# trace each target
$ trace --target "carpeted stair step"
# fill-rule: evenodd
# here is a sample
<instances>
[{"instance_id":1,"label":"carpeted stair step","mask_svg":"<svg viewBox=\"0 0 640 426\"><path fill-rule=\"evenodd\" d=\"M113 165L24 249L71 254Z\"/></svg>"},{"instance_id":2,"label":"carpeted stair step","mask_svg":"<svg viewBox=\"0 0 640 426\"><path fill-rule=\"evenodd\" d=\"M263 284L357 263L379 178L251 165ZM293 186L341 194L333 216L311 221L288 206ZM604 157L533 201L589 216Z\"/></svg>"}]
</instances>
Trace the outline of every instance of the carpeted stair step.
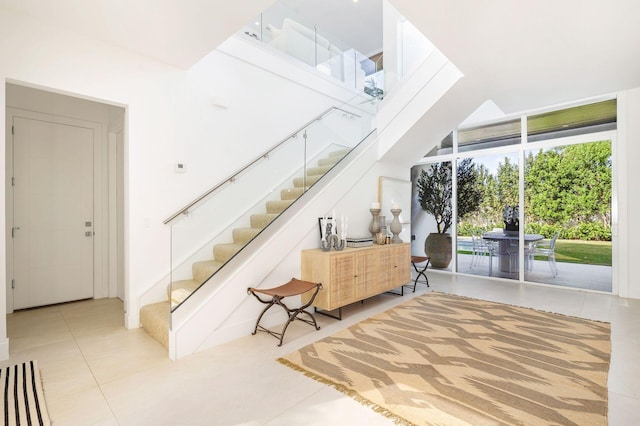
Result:
<instances>
[{"instance_id":1,"label":"carpeted stair step","mask_svg":"<svg viewBox=\"0 0 640 426\"><path fill-rule=\"evenodd\" d=\"M140 322L145 331L157 340L168 349L168 338L170 307L169 301L166 301L143 306L140 311Z\"/></svg>"},{"instance_id":2,"label":"carpeted stair step","mask_svg":"<svg viewBox=\"0 0 640 426\"><path fill-rule=\"evenodd\" d=\"M343 148L345 149L336 150L329 153L329 157L338 157L342 158L347 155L350 151L352 149L348 148Z\"/></svg>"},{"instance_id":3,"label":"carpeted stair step","mask_svg":"<svg viewBox=\"0 0 640 426\"><path fill-rule=\"evenodd\" d=\"M236 228L232 230L233 240L234 244L240 244L245 245L261 232L262 229L258 228Z\"/></svg>"},{"instance_id":4,"label":"carpeted stair step","mask_svg":"<svg viewBox=\"0 0 640 426\"><path fill-rule=\"evenodd\" d=\"M325 157L327 158L322 158L318 160L318 166L332 166L336 164L341 158L342 157Z\"/></svg>"},{"instance_id":5,"label":"carpeted stair step","mask_svg":"<svg viewBox=\"0 0 640 426\"><path fill-rule=\"evenodd\" d=\"M195 262L192 267L193 280L198 283L203 283L219 269L222 267L223 263L215 260L209 260L203 261Z\"/></svg>"},{"instance_id":6,"label":"carpeted stair step","mask_svg":"<svg viewBox=\"0 0 640 426\"><path fill-rule=\"evenodd\" d=\"M172 282L167 288L167 292L168 298L173 306L175 306L181 303L194 291L202 284L202 281L197 281L194 279L190 280L180 280Z\"/></svg>"},{"instance_id":7,"label":"carpeted stair step","mask_svg":"<svg viewBox=\"0 0 640 426\"><path fill-rule=\"evenodd\" d=\"M227 243L225 244L218 244L214 245L213 251L214 259L219 262L225 263L234 256L237 252L241 250L244 245L240 244Z\"/></svg>"},{"instance_id":8,"label":"carpeted stair step","mask_svg":"<svg viewBox=\"0 0 640 426\"><path fill-rule=\"evenodd\" d=\"M252 214L250 217L250 226L253 228L257 228L261 229L265 227L273 220L279 215L277 214L268 214Z\"/></svg>"},{"instance_id":9,"label":"carpeted stair step","mask_svg":"<svg viewBox=\"0 0 640 426\"><path fill-rule=\"evenodd\" d=\"M307 176L323 175L330 170L333 166L334 165L327 165L323 166L313 167L307 169Z\"/></svg>"},{"instance_id":10,"label":"carpeted stair step","mask_svg":"<svg viewBox=\"0 0 640 426\"><path fill-rule=\"evenodd\" d=\"M318 160L317 166L328 166L330 167L334 165L348 154L350 150L348 149L342 149L344 150L339 150L331 152L327 157Z\"/></svg>"},{"instance_id":11,"label":"carpeted stair step","mask_svg":"<svg viewBox=\"0 0 640 426\"><path fill-rule=\"evenodd\" d=\"M287 208L293 203L293 200L270 200L272 201L267 201L266 206L266 212L269 214L279 214Z\"/></svg>"},{"instance_id":12,"label":"carpeted stair step","mask_svg":"<svg viewBox=\"0 0 640 426\"><path fill-rule=\"evenodd\" d=\"M282 189L280 195L282 200L295 200L301 196L304 193L305 189L301 187L299 188L292 188Z\"/></svg>"},{"instance_id":13,"label":"carpeted stair step","mask_svg":"<svg viewBox=\"0 0 640 426\"><path fill-rule=\"evenodd\" d=\"M305 181L302 177L294 178L294 187L303 187L306 182L306 186L310 186L319 180L322 176L323 175L315 175L313 176L308 176Z\"/></svg>"}]
</instances>

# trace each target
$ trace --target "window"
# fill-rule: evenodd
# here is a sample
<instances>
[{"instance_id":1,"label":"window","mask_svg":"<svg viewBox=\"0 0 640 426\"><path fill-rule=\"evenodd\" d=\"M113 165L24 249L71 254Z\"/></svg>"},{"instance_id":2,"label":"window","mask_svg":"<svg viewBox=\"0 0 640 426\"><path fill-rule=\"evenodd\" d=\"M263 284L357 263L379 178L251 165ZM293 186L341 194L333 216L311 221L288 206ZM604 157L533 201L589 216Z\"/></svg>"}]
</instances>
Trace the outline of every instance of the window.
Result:
<instances>
[{"instance_id":1,"label":"window","mask_svg":"<svg viewBox=\"0 0 640 426\"><path fill-rule=\"evenodd\" d=\"M617 101L614 99L601 102L595 103L534 115L527 117L528 138L528 142L532 142L582 134L586 134L604 130L615 130L617 125Z\"/></svg>"},{"instance_id":2,"label":"window","mask_svg":"<svg viewBox=\"0 0 640 426\"><path fill-rule=\"evenodd\" d=\"M519 118L506 121L464 129L458 130L458 148L459 152L465 152L479 149L483 149L518 144L521 142L521 121Z\"/></svg>"}]
</instances>

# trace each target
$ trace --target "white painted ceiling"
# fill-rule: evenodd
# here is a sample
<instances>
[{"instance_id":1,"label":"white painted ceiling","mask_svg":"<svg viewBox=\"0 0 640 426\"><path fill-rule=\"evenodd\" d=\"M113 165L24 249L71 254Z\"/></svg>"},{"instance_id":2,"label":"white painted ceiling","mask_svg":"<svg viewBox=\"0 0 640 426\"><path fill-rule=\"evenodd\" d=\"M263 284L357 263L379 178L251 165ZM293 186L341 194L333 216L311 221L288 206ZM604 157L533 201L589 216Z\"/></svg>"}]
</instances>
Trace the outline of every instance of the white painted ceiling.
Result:
<instances>
[{"instance_id":1,"label":"white painted ceiling","mask_svg":"<svg viewBox=\"0 0 640 426\"><path fill-rule=\"evenodd\" d=\"M392 4L419 29L462 70L464 74L505 112L512 112L574 100L640 86L640 1L630 0L391 0ZM182 68L188 68L269 6L274 0L229 1L225 0L0 0L0 6L14 9L76 32L143 54ZM342 28L347 24L348 32L336 29L331 32L348 42L349 35L373 39L366 31L380 26L371 24L377 18L363 11L376 0L359 0L357 4L350 0L286 0L299 5L327 7L318 18ZM353 45L364 42L353 39ZM361 51L369 54L363 44ZM346 6L338 11L338 4Z\"/></svg>"},{"instance_id":2,"label":"white painted ceiling","mask_svg":"<svg viewBox=\"0 0 640 426\"><path fill-rule=\"evenodd\" d=\"M395 7L417 27L470 79L483 88L487 95L505 112L515 112L562 103L640 86L640 1L631 0L391 0Z\"/></svg>"},{"instance_id":3,"label":"white painted ceiling","mask_svg":"<svg viewBox=\"0 0 640 426\"><path fill-rule=\"evenodd\" d=\"M272 4L274 0L242 0L238 1L220 0L0 0L0 6L16 10L70 30L159 60L181 68L188 68L214 49L221 43Z\"/></svg>"}]
</instances>

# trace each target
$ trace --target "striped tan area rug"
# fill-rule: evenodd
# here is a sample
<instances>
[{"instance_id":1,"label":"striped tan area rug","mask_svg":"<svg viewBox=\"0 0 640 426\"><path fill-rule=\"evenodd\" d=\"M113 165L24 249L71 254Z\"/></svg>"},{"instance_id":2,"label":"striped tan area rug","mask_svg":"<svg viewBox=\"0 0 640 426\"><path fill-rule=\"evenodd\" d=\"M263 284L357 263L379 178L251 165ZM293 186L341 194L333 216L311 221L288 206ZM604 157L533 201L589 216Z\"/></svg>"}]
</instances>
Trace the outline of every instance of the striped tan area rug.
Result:
<instances>
[{"instance_id":1,"label":"striped tan area rug","mask_svg":"<svg viewBox=\"0 0 640 426\"><path fill-rule=\"evenodd\" d=\"M2 368L0 371L0 385L2 389L3 400L1 417L5 425L50 425L50 420L47 413L39 370L36 361L29 361L24 363Z\"/></svg>"},{"instance_id":2,"label":"striped tan area rug","mask_svg":"<svg viewBox=\"0 0 640 426\"><path fill-rule=\"evenodd\" d=\"M337 389L402 424L431 425L607 425L607 380L610 358L610 324L458 296L430 292L303 348L279 360L283 363Z\"/></svg>"}]
</instances>

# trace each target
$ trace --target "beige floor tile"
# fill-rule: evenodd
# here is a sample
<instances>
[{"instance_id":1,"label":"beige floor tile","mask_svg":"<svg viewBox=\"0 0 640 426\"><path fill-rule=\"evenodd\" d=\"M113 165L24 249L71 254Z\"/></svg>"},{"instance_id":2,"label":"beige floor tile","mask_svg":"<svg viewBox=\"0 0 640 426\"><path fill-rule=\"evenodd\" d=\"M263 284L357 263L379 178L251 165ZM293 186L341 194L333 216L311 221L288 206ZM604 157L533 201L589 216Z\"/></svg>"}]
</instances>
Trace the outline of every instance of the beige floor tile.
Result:
<instances>
[{"instance_id":1,"label":"beige floor tile","mask_svg":"<svg viewBox=\"0 0 640 426\"><path fill-rule=\"evenodd\" d=\"M94 388L73 394L60 398L52 398L45 392L45 398L49 415L54 426L91 425L124 425L118 422L111 411L108 403L104 397L100 389L96 386Z\"/></svg>"},{"instance_id":2,"label":"beige floor tile","mask_svg":"<svg viewBox=\"0 0 640 426\"><path fill-rule=\"evenodd\" d=\"M10 353L16 353L57 342L72 340L73 337L59 312L51 308L45 308L44 313L37 310L32 310L9 314L7 317L7 334L10 341Z\"/></svg>"},{"instance_id":3,"label":"beige floor tile","mask_svg":"<svg viewBox=\"0 0 640 426\"><path fill-rule=\"evenodd\" d=\"M640 410L637 408L640 407L640 399L618 394L610 391L609 394L609 413L608 418L609 422L609 426L623 426L640 425Z\"/></svg>"},{"instance_id":4,"label":"beige floor tile","mask_svg":"<svg viewBox=\"0 0 640 426\"><path fill-rule=\"evenodd\" d=\"M78 345L83 354L97 381L102 384L125 377L138 372L161 366L167 366L172 363L168 356L168 350L142 329L127 330L122 327L120 329L102 336L84 336L77 339Z\"/></svg>"},{"instance_id":5,"label":"beige floor tile","mask_svg":"<svg viewBox=\"0 0 640 426\"><path fill-rule=\"evenodd\" d=\"M98 334L103 334L123 328L124 324L124 313L121 302L116 299L100 299L83 302L77 302L73 304L66 304L61 306L61 314L67 326L73 335L77 337L84 336L90 336Z\"/></svg>"},{"instance_id":6,"label":"beige floor tile","mask_svg":"<svg viewBox=\"0 0 640 426\"><path fill-rule=\"evenodd\" d=\"M377 413L371 408L361 404L330 387L325 387L319 391L265 424L269 426L280 426L299 425L312 426L335 425L356 425L379 426L394 425L394 421Z\"/></svg>"},{"instance_id":7,"label":"beige floor tile","mask_svg":"<svg viewBox=\"0 0 640 426\"><path fill-rule=\"evenodd\" d=\"M250 335L224 345L174 361L169 361L166 349L142 330L124 330L122 302L112 299L92 300L18 312L7 316L11 360L1 362L1 366L36 358L42 371L47 405L55 425L117 424L122 425L287 425L363 424L373 426L390 424L390 420L335 390L277 363L277 358L427 291L438 291L612 322L612 362L609 377L609 420L611 425L640 424L640 382L636 359L640 349L640 301L622 299L608 295L465 276L453 276L435 272L429 274L431 289L419 284L417 293L409 293L402 297L383 295L344 308L342 322L318 315L319 332L302 323L294 323L289 327L283 347L277 347L277 340L266 334Z\"/></svg>"},{"instance_id":8,"label":"beige floor tile","mask_svg":"<svg viewBox=\"0 0 640 426\"><path fill-rule=\"evenodd\" d=\"M15 348L16 345L14 339L10 339L10 359L2 362L13 364L30 360L37 360L40 368L54 368L58 364L65 361L68 358L78 358L78 362L85 364L80 351L76 343L71 337L67 339L49 342L44 344L31 345L27 348L23 349Z\"/></svg>"}]
</instances>

